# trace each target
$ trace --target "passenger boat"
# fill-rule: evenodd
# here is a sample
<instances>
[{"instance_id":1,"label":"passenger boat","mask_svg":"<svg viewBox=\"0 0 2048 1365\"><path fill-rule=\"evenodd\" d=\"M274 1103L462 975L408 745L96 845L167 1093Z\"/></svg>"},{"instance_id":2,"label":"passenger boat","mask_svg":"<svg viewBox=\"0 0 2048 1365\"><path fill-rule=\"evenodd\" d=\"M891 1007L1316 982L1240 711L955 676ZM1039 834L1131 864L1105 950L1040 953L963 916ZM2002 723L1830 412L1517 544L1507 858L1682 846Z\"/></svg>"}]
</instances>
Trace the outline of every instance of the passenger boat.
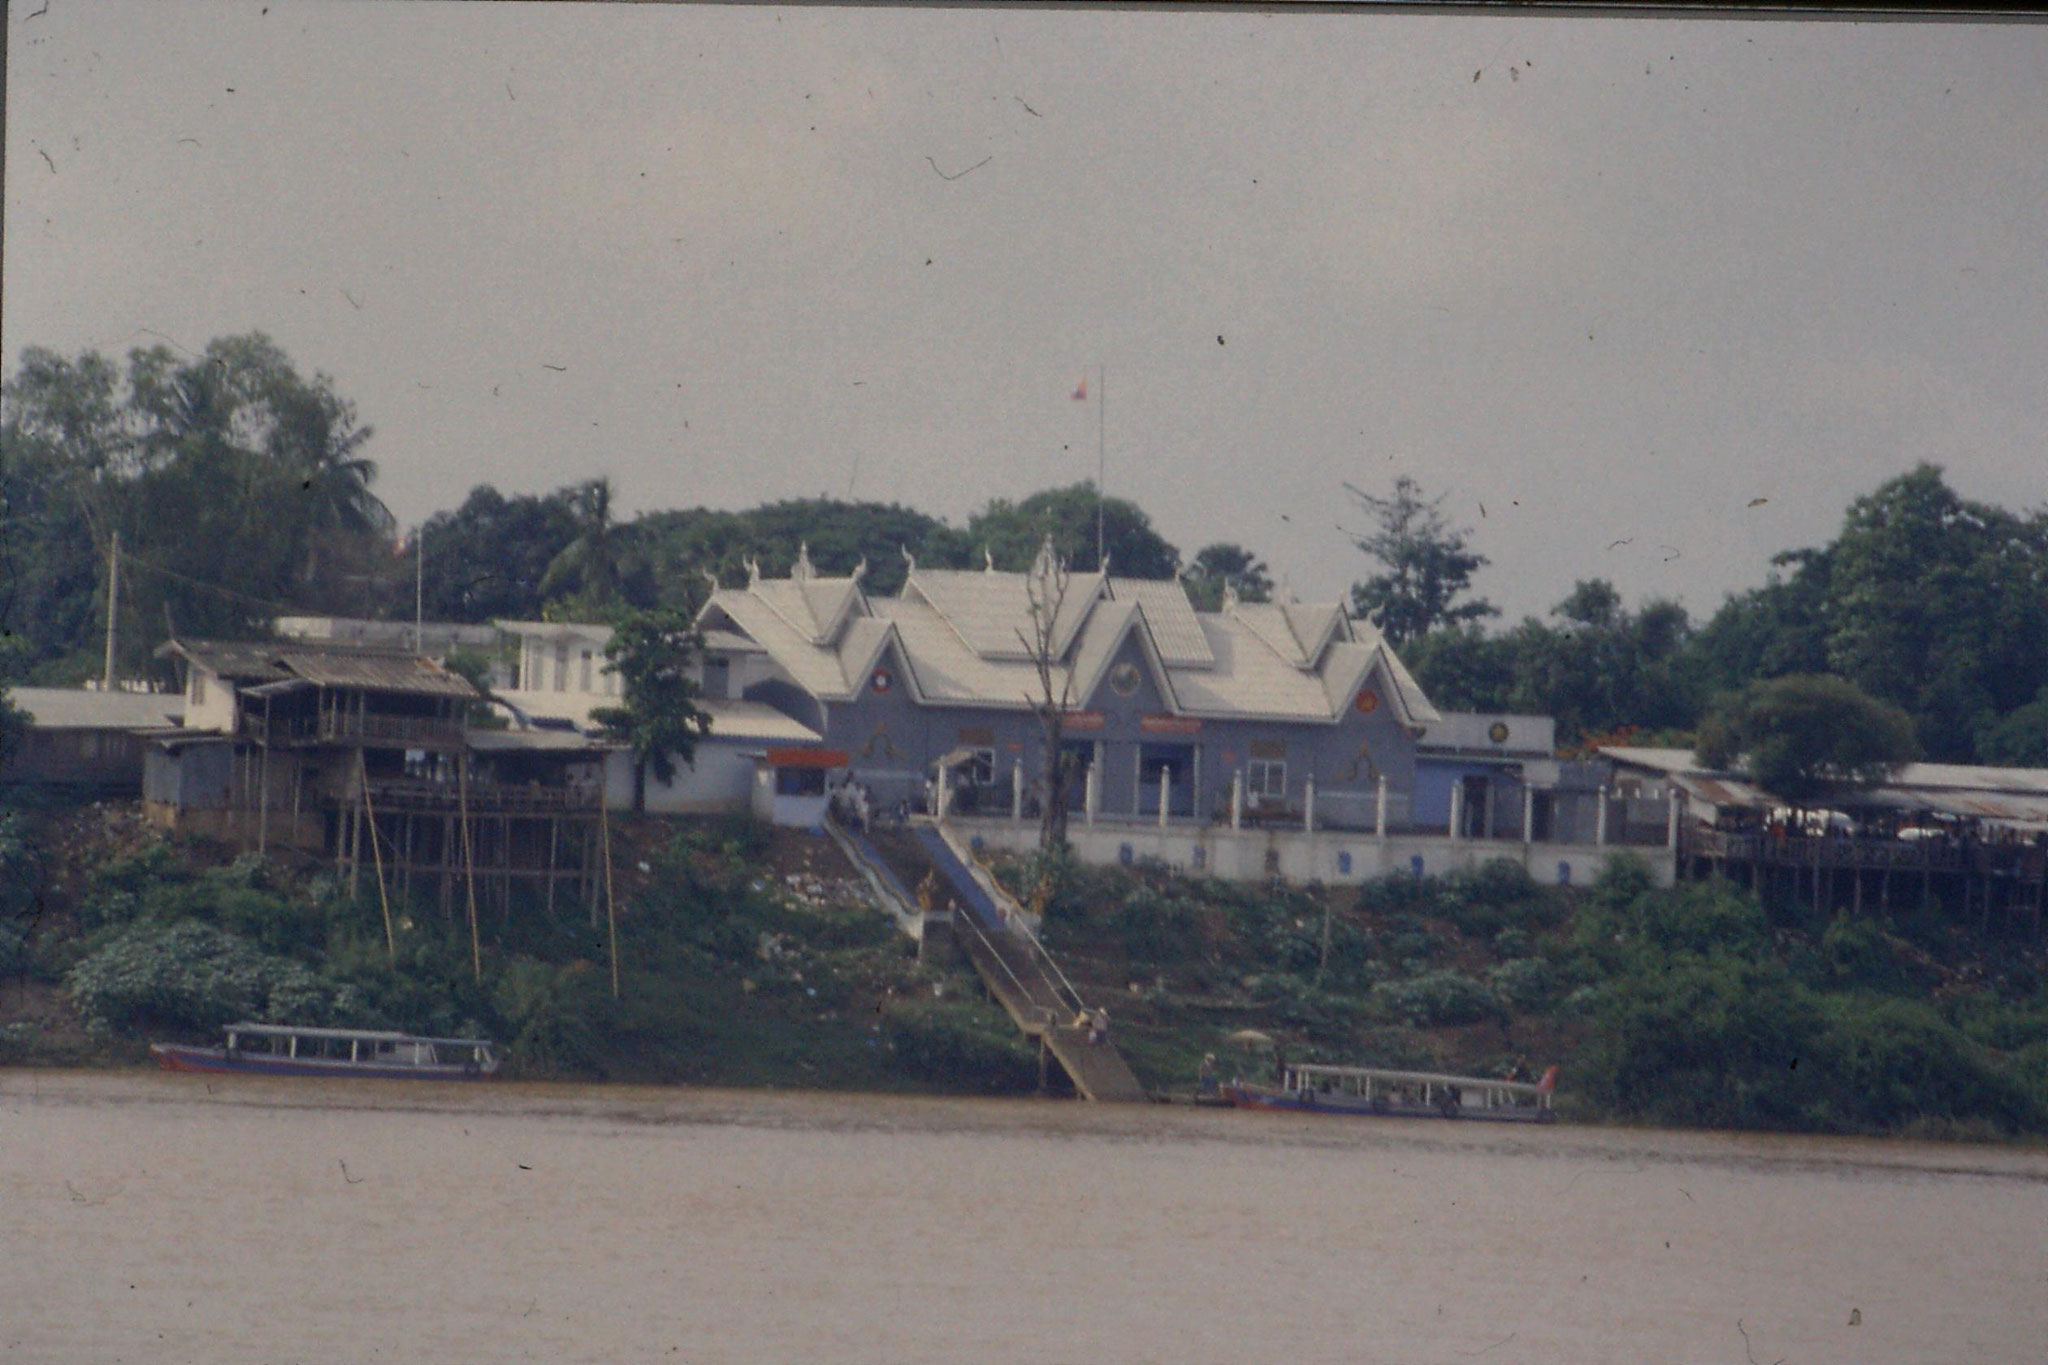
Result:
<instances>
[{"instance_id":1,"label":"passenger boat","mask_svg":"<svg viewBox=\"0 0 2048 1365\"><path fill-rule=\"evenodd\" d=\"M1477 1119L1497 1121L1548 1122L1555 1118L1551 1103L1558 1071L1553 1065L1537 1083L1414 1071L1313 1064L1285 1066L1278 1088L1235 1080L1221 1087L1224 1095L1235 1107L1348 1115L1386 1115Z\"/></svg>"},{"instance_id":2,"label":"passenger boat","mask_svg":"<svg viewBox=\"0 0 2048 1365\"><path fill-rule=\"evenodd\" d=\"M244 1022L226 1026L224 1046L209 1048L152 1042L150 1052L168 1070L209 1073L316 1076L360 1076L395 1079L474 1080L496 1073L500 1063L489 1040L424 1037L394 1032L271 1025Z\"/></svg>"}]
</instances>

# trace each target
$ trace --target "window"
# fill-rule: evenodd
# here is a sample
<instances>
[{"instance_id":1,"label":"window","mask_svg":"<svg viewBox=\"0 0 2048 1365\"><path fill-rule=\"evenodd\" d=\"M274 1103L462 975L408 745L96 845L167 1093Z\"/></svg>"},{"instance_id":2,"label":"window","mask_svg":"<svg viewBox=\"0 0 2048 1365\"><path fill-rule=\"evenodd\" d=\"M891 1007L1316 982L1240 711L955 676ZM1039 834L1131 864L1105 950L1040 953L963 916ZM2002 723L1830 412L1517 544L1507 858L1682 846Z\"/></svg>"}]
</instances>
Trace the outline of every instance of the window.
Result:
<instances>
[{"instance_id":1,"label":"window","mask_svg":"<svg viewBox=\"0 0 2048 1365\"><path fill-rule=\"evenodd\" d=\"M824 796L826 789L826 771L820 768L802 767L779 767L775 769L776 785L776 794L782 796Z\"/></svg>"},{"instance_id":2,"label":"window","mask_svg":"<svg viewBox=\"0 0 2048 1365\"><path fill-rule=\"evenodd\" d=\"M196 706L204 703L206 696L206 691L204 674L195 668L190 674L189 685L189 700L191 705Z\"/></svg>"},{"instance_id":3,"label":"window","mask_svg":"<svg viewBox=\"0 0 2048 1365\"><path fill-rule=\"evenodd\" d=\"M564 643L556 645L555 654L555 681L554 690L558 692L567 691L568 646Z\"/></svg>"},{"instance_id":4,"label":"window","mask_svg":"<svg viewBox=\"0 0 2048 1365\"><path fill-rule=\"evenodd\" d=\"M580 658L580 685L579 690L584 693L589 693L592 689L592 654L590 650L586 649L581 651Z\"/></svg>"},{"instance_id":5,"label":"window","mask_svg":"<svg viewBox=\"0 0 2048 1365\"><path fill-rule=\"evenodd\" d=\"M1286 764L1283 760L1253 759L1247 763L1247 794L1254 798L1281 799L1285 797L1287 789Z\"/></svg>"},{"instance_id":6,"label":"window","mask_svg":"<svg viewBox=\"0 0 2048 1365\"><path fill-rule=\"evenodd\" d=\"M958 769L972 786L989 787L995 784L996 758L994 748L976 748L967 760Z\"/></svg>"}]
</instances>

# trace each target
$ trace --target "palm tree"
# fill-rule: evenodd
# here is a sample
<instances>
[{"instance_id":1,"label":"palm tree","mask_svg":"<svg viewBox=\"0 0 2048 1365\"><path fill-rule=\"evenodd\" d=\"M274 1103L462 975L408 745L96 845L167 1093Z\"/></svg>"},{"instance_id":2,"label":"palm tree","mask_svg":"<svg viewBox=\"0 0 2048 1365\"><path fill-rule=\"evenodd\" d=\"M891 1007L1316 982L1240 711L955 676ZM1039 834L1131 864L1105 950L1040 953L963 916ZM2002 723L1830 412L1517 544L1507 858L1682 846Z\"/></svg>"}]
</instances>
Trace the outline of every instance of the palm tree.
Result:
<instances>
[{"instance_id":1,"label":"palm tree","mask_svg":"<svg viewBox=\"0 0 2048 1365\"><path fill-rule=\"evenodd\" d=\"M598 477L574 487L569 498L577 529L574 537L549 564L538 587L542 598L552 600L569 596L572 590L579 608L607 608L619 600L621 576L615 523L611 512L612 490L608 477Z\"/></svg>"}]
</instances>

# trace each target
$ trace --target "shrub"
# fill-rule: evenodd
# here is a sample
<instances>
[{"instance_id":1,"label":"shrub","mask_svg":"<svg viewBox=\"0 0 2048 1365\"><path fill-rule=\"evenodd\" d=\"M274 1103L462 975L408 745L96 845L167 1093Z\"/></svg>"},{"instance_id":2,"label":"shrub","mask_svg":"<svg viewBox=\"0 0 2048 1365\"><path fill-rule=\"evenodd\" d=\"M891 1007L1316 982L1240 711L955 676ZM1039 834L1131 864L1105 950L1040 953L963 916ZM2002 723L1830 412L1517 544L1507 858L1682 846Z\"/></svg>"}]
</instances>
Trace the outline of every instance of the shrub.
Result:
<instances>
[{"instance_id":1,"label":"shrub","mask_svg":"<svg viewBox=\"0 0 2048 1365\"><path fill-rule=\"evenodd\" d=\"M1556 969L1540 958L1522 957L1502 962L1488 971L1487 982L1499 998L1511 1007L1521 1010L1536 1010L1544 1008L1556 997L1561 985Z\"/></svg>"},{"instance_id":2,"label":"shrub","mask_svg":"<svg viewBox=\"0 0 2048 1365\"><path fill-rule=\"evenodd\" d=\"M891 1001L882 1013L884 1036L906 1071L930 1083L952 1089L998 1093L1023 1093L1037 1088L1036 1057L1007 1023L992 1021L988 1011L967 1000L916 1000Z\"/></svg>"},{"instance_id":3,"label":"shrub","mask_svg":"<svg viewBox=\"0 0 2048 1365\"><path fill-rule=\"evenodd\" d=\"M101 1033L150 1025L209 1031L238 1020L302 1024L326 1023L335 1013L336 996L331 986L298 962L270 954L210 925L189 921L169 926L141 924L116 932L68 973L67 986L89 1028Z\"/></svg>"},{"instance_id":4,"label":"shrub","mask_svg":"<svg viewBox=\"0 0 2048 1365\"><path fill-rule=\"evenodd\" d=\"M1453 971L1434 971L1405 980L1380 983L1371 989L1374 1004L1414 1027L1465 1025L1500 1017L1500 1006L1492 991L1476 980Z\"/></svg>"},{"instance_id":5,"label":"shrub","mask_svg":"<svg viewBox=\"0 0 2048 1365\"><path fill-rule=\"evenodd\" d=\"M602 1050L592 1021L605 1009L605 991L600 972L587 961L575 961L559 968L530 958L515 958L497 975L491 1001L507 1027L509 1060L522 1072L546 1074L601 1071Z\"/></svg>"}]
</instances>

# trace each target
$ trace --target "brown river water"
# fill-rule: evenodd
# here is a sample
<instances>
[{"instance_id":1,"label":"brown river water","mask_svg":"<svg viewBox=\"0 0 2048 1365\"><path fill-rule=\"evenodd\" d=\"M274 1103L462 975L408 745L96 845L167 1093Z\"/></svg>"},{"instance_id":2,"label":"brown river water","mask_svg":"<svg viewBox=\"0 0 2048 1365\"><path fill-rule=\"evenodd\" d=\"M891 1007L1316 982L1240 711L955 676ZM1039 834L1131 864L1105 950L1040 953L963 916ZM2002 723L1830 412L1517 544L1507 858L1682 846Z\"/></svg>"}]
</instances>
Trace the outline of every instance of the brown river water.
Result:
<instances>
[{"instance_id":1,"label":"brown river water","mask_svg":"<svg viewBox=\"0 0 2048 1365\"><path fill-rule=\"evenodd\" d=\"M686 1361L1381 1362L2036 1362L2048 1360L2048 1152L1933 1144L1254 1114L1177 1108L720 1091L0 1071L0 1362Z\"/></svg>"}]
</instances>

